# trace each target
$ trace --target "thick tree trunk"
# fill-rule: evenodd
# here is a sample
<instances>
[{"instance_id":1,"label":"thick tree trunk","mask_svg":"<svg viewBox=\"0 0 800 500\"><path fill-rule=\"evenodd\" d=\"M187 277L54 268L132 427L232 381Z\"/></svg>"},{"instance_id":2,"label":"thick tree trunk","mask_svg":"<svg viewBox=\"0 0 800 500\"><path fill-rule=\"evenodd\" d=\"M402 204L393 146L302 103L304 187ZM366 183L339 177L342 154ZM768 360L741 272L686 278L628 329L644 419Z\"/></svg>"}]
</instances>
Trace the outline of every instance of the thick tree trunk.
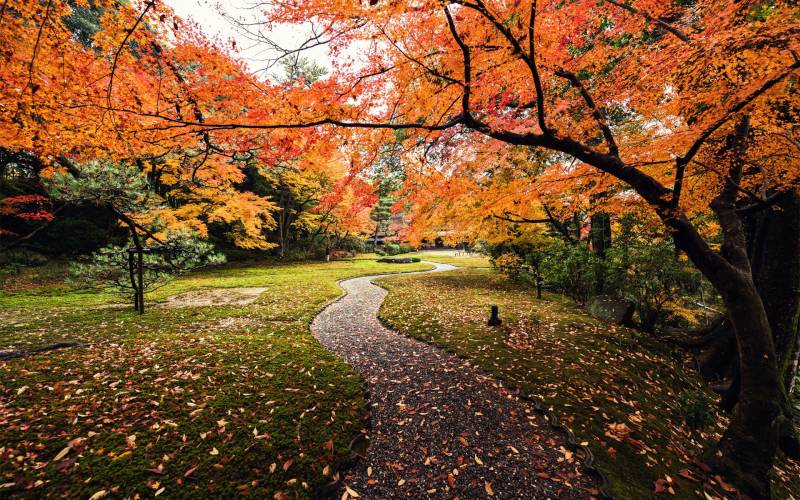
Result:
<instances>
[{"instance_id":1,"label":"thick tree trunk","mask_svg":"<svg viewBox=\"0 0 800 500\"><path fill-rule=\"evenodd\" d=\"M592 250L600 259L605 259L607 251L611 246L611 225L610 214L603 212L599 212L591 215L590 220L590 231L589 238ZM603 294L606 289L606 272L604 268L598 277L594 292L599 295Z\"/></svg>"},{"instance_id":2,"label":"thick tree trunk","mask_svg":"<svg viewBox=\"0 0 800 500\"><path fill-rule=\"evenodd\" d=\"M721 455L715 462L744 493L754 498L771 498L770 476L778 443L780 408L780 386L773 342L765 309L753 281L743 274L731 280L731 286L722 292L735 333L739 355L739 400L733 411L731 421L719 444Z\"/></svg>"},{"instance_id":3,"label":"thick tree trunk","mask_svg":"<svg viewBox=\"0 0 800 500\"><path fill-rule=\"evenodd\" d=\"M772 334L766 310L753 280L744 228L735 206L738 185L742 176L746 143L749 132L749 119L743 116L730 137L732 155L728 174L722 191L710 204L719 222L723 237L719 255L711 250L685 215L663 211L659 214L673 231L674 240L721 294L729 315L739 355L739 400L733 412L730 423L718 445L718 453L709 460L713 466L735 484L743 494L753 498L771 498L771 473L777 451L781 412L781 385Z\"/></svg>"},{"instance_id":4,"label":"thick tree trunk","mask_svg":"<svg viewBox=\"0 0 800 500\"><path fill-rule=\"evenodd\" d=\"M590 219L590 240L593 252L602 258L604 258L608 249L611 247L611 222L610 215L604 212L600 212L592 215Z\"/></svg>"},{"instance_id":5,"label":"thick tree trunk","mask_svg":"<svg viewBox=\"0 0 800 500\"><path fill-rule=\"evenodd\" d=\"M775 345L778 370L781 412L779 435L779 446L790 457L800 458L800 438L793 422L794 412L791 399L792 387L797 371L797 361L800 324L800 195L795 191L780 198L773 208L751 214L743 218L748 242L748 252L754 281L766 312ZM721 409L732 412L740 397L738 350L730 324L724 322L716 334L704 344L705 350L699 354L698 360L702 375L708 379L729 378L732 384L722 391Z\"/></svg>"},{"instance_id":6,"label":"thick tree trunk","mask_svg":"<svg viewBox=\"0 0 800 500\"><path fill-rule=\"evenodd\" d=\"M773 209L758 213L746 220L750 245L750 253L754 280L765 307L772 331L776 350L779 374L785 387L789 388L796 374L796 355L800 333L800 193L793 191L782 196Z\"/></svg>"}]
</instances>

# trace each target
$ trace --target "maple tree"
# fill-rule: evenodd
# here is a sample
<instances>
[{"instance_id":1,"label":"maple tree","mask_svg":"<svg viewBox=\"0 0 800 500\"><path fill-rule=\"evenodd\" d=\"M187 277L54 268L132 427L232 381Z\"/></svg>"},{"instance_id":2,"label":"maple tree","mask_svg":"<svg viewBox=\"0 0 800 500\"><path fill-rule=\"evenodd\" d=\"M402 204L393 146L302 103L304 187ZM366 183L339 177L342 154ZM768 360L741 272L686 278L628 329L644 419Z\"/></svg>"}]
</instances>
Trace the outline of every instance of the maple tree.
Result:
<instances>
[{"instance_id":1,"label":"maple tree","mask_svg":"<svg viewBox=\"0 0 800 500\"><path fill-rule=\"evenodd\" d=\"M315 199L331 190L348 174L328 160L334 148L325 134L278 130L260 133L240 134L223 129L183 131L175 124L163 124L162 113L168 107L180 119L191 119L200 123L237 118L247 109L269 113L261 103L269 93L268 87L247 73L226 51L173 15L169 8L156 1L124 6L114 2L88 2L35 4L6 2L3 9L3 43L8 48L3 73L2 143L8 148L37 156L46 174L70 168L70 164L97 158L122 163L145 180L148 191L164 202L148 211L148 218L133 221L137 224L157 220L166 230L195 232L202 237L210 237L209 228L220 232L237 247L252 250L282 249L287 229L286 210L266 195L254 193L248 186L248 171L255 163L267 169L290 164L300 176L284 187L290 192L315 177L327 177ZM314 81L325 72L300 59L286 69L287 76L273 86L288 93L309 92ZM277 229L279 242L270 241L271 232ZM310 229L302 220L298 225Z\"/></svg>"}]
</instances>

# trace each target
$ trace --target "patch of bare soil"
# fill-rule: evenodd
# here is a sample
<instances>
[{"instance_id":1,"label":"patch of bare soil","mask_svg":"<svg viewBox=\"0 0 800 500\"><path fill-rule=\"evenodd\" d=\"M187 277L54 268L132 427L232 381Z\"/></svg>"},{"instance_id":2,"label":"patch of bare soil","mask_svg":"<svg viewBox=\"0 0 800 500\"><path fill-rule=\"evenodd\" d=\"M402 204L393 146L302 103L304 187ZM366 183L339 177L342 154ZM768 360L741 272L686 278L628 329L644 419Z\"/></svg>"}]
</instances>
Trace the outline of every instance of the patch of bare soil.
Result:
<instances>
[{"instance_id":1,"label":"patch of bare soil","mask_svg":"<svg viewBox=\"0 0 800 500\"><path fill-rule=\"evenodd\" d=\"M255 302L258 298L268 288L258 287L244 287L242 288L228 288L195 290L176 295L167 299L163 306L169 308L192 307L217 306L232 305L247 305Z\"/></svg>"}]
</instances>

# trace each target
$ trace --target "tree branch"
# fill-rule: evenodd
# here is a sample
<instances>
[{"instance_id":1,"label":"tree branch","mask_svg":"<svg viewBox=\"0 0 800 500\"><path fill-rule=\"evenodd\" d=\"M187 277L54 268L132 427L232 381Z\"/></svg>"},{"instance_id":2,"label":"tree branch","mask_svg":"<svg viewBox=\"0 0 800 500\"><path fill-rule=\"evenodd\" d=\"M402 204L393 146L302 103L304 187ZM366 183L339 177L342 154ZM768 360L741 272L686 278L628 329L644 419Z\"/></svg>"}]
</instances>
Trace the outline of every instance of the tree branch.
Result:
<instances>
[{"instance_id":1,"label":"tree branch","mask_svg":"<svg viewBox=\"0 0 800 500\"><path fill-rule=\"evenodd\" d=\"M479 0L474 4L464 1L456 1L454 2L477 11L495 27L503 36L508 41L512 48L512 52L522 59L531 73L536 91L537 105L542 104L537 111L537 118L542 134L548 134L550 133L545 123L544 116L544 97L540 77L537 66L534 59L534 53L528 54L524 51L521 45L514 35L503 23L490 13L482 0ZM535 22L535 6L532 6L532 10L530 19ZM533 24L529 25L529 33L531 32Z\"/></svg>"},{"instance_id":2,"label":"tree branch","mask_svg":"<svg viewBox=\"0 0 800 500\"><path fill-rule=\"evenodd\" d=\"M36 93L36 89L33 85L33 74L35 63L37 57L43 31L49 19L51 7L52 7L52 0L49 0L46 7L44 17L38 31L28 70L28 80L27 87L31 88L32 93ZM5 3L3 6L3 10L5 10Z\"/></svg>"},{"instance_id":3,"label":"tree branch","mask_svg":"<svg viewBox=\"0 0 800 500\"><path fill-rule=\"evenodd\" d=\"M740 101L730 108L724 115L714 122L701 133L684 155L676 159L676 173L672 191L673 191L671 204L674 211L679 207L681 194L686 167L692 160L699 151L709 137L736 114L765 92L777 84L794 71L800 67L800 59L795 58L795 62L782 72L771 78L766 80L762 85L746 96Z\"/></svg>"},{"instance_id":4,"label":"tree branch","mask_svg":"<svg viewBox=\"0 0 800 500\"><path fill-rule=\"evenodd\" d=\"M721 247L722 254L734 267L746 272L750 273L750 264L748 256L746 239L740 218L736 213L735 201L739 183L741 179L743 170L743 158L745 154L747 137L750 129L750 117L746 115L741 118L732 135L731 166L723 188L719 195L713 200L710 206L717 215L723 235L723 241Z\"/></svg>"},{"instance_id":5,"label":"tree branch","mask_svg":"<svg viewBox=\"0 0 800 500\"><path fill-rule=\"evenodd\" d=\"M546 133L547 129L544 108L544 95L543 88L535 57L535 24L537 8L537 0L532 0L529 18L528 34L529 40L529 56L531 60L531 70L536 93L537 113L537 120L541 130Z\"/></svg>"},{"instance_id":6,"label":"tree branch","mask_svg":"<svg viewBox=\"0 0 800 500\"><path fill-rule=\"evenodd\" d=\"M591 111L593 117L601 129L603 135L611 155L619 157L619 151L612 132L605 118L588 91L583 85L574 73L562 69L555 72L556 75L566 79L577 89Z\"/></svg>"},{"instance_id":7,"label":"tree branch","mask_svg":"<svg viewBox=\"0 0 800 500\"><path fill-rule=\"evenodd\" d=\"M130 37L134 32L142 21L147 12L155 5L156 0L149 0L143 10L132 27L127 32L122 42L117 49L113 59L111 71L109 77L109 81L106 98L109 109L111 106L111 100L114 77L118 62L118 59L121 53L124 49Z\"/></svg>"},{"instance_id":8,"label":"tree branch","mask_svg":"<svg viewBox=\"0 0 800 500\"><path fill-rule=\"evenodd\" d=\"M682 31L672 25L654 17L642 10L636 8L628 4L615 0L607 0L609 3L634 14L642 17L649 22L654 23L658 25L678 38L682 41L687 43L691 43L690 38Z\"/></svg>"},{"instance_id":9,"label":"tree branch","mask_svg":"<svg viewBox=\"0 0 800 500\"><path fill-rule=\"evenodd\" d=\"M464 71L464 90L462 96L462 113L465 115L469 113L469 102L471 91L471 57L469 48L460 36L455 25L447 6L445 5L443 8L448 24L451 33L456 42L461 50L463 59Z\"/></svg>"}]
</instances>

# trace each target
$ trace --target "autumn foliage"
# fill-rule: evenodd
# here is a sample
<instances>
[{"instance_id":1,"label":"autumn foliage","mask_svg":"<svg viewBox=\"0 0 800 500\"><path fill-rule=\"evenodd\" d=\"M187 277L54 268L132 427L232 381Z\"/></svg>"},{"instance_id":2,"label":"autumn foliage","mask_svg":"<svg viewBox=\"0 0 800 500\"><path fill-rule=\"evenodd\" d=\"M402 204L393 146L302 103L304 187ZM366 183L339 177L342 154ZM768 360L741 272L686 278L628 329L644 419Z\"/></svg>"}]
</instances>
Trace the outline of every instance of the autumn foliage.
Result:
<instances>
[{"instance_id":1,"label":"autumn foliage","mask_svg":"<svg viewBox=\"0 0 800 500\"><path fill-rule=\"evenodd\" d=\"M396 207L411 224L404 237L415 243L444 234L451 242L509 237L542 238L538 225L519 231L519 223L559 225L577 213L604 214L647 212L652 228L669 237L721 294L735 335L739 356L739 399L713 465L751 497L770 497L769 475L787 423L775 327L754 280L742 221L745 214L767 209L800 187L800 90L800 11L793 1L636 0L426 1L277 0L255 18L259 23L315 24L334 59L329 78L295 84L257 77L238 61L232 49L209 39L158 1L109 2L5 2L0 11L0 145L33 153L44 162L43 178L97 158L121 164L143 179L156 203L129 226L155 238L169 230L186 230L206 237L210 226L223 225L227 239L242 248L267 249L277 245L263 235L291 223L334 236L371 233L369 212L377 201L374 186L365 180L384 143L399 142L406 177ZM274 177L299 199L311 192L312 208L303 211L248 189L251 168ZM2 203L5 212L46 219L45 205L24 212L13 198ZM132 215L120 209L120 221Z\"/></svg>"}]
</instances>

